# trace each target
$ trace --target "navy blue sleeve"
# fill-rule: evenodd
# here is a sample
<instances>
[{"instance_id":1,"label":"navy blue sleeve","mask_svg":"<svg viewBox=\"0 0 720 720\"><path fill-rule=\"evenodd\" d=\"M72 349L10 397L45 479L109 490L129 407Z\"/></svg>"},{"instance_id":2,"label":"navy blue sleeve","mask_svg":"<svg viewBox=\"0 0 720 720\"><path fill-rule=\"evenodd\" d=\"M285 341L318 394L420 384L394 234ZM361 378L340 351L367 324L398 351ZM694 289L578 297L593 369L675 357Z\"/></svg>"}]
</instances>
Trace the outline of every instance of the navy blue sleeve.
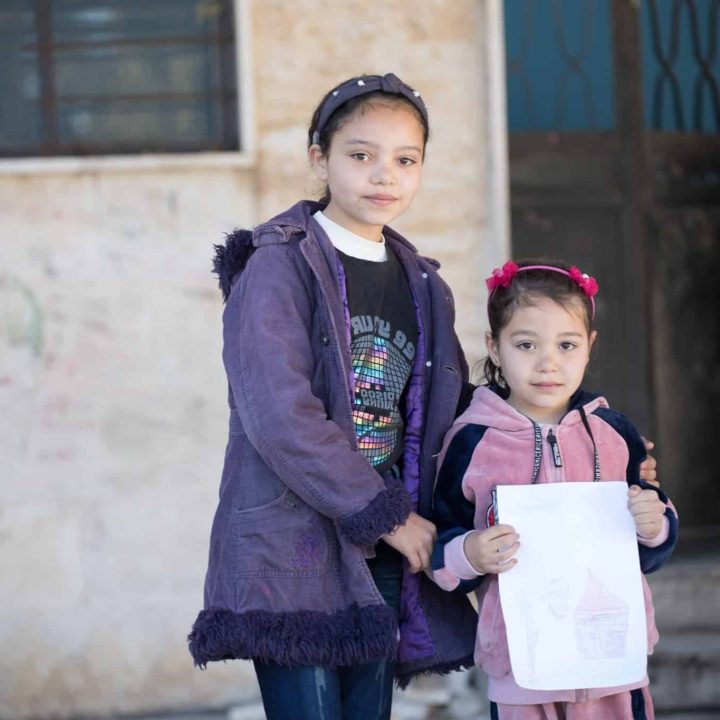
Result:
<instances>
[{"instance_id":1,"label":"navy blue sleeve","mask_svg":"<svg viewBox=\"0 0 720 720\"><path fill-rule=\"evenodd\" d=\"M487 430L486 426L470 424L457 432L450 443L439 471L434 493L432 521L437 525L438 537L434 547L432 558L432 569L436 570L444 567L444 547L451 540L474 529L475 506L465 498L462 488L462 481L475 449ZM459 586L452 592L462 594L467 594L479 586L484 576L471 580L461 580Z\"/></svg>"},{"instance_id":2,"label":"navy blue sleeve","mask_svg":"<svg viewBox=\"0 0 720 720\"><path fill-rule=\"evenodd\" d=\"M476 386L469 382L464 382L462 386L457 405L455 417L459 417L468 407L472 399L473 394L476 388Z\"/></svg>"},{"instance_id":3,"label":"navy blue sleeve","mask_svg":"<svg viewBox=\"0 0 720 720\"><path fill-rule=\"evenodd\" d=\"M650 489L655 491L663 503L668 504L669 499L666 493L659 488L640 479L639 474L640 465L647 455L643 441L637 430L623 414L607 408L598 408L594 412L612 427L625 439L629 452L629 458L626 477L628 485L637 485L644 489ZM669 535L664 543L656 547L648 547L639 543L639 550L641 571L645 574L649 574L658 570L668 561L677 542L678 534L678 519L672 508L666 507L665 514L669 522Z\"/></svg>"}]
</instances>

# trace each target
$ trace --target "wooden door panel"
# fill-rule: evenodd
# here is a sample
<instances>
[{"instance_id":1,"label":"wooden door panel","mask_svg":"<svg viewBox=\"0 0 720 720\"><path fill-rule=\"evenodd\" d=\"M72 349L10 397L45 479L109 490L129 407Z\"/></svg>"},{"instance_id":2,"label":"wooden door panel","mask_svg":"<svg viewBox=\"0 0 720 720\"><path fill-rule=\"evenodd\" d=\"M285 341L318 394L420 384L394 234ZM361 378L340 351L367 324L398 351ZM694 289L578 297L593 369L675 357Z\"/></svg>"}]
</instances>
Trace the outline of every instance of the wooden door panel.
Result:
<instances>
[{"instance_id":1,"label":"wooden door panel","mask_svg":"<svg viewBox=\"0 0 720 720\"><path fill-rule=\"evenodd\" d=\"M720 138L716 136L654 134L650 144L654 197L648 225L649 248L652 265L652 355L657 408L658 441L662 448L663 482L681 510L683 521L683 539L694 547L695 541L706 542L720 537L720 447L715 419L720 405Z\"/></svg>"},{"instance_id":2,"label":"wooden door panel","mask_svg":"<svg viewBox=\"0 0 720 720\"><path fill-rule=\"evenodd\" d=\"M616 270L622 259L622 244L619 212L617 208L587 205L565 206L558 204L553 206L527 206L512 212L513 254L519 258L533 257L560 258L576 265L598 279L600 291L596 299L596 320L599 337L586 378L585 387L590 390L604 393L611 405L633 417L637 416L638 408L633 406L632 373L628 371L624 341L626 312L623 303L623 278Z\"/></svg>"}]
</instances>

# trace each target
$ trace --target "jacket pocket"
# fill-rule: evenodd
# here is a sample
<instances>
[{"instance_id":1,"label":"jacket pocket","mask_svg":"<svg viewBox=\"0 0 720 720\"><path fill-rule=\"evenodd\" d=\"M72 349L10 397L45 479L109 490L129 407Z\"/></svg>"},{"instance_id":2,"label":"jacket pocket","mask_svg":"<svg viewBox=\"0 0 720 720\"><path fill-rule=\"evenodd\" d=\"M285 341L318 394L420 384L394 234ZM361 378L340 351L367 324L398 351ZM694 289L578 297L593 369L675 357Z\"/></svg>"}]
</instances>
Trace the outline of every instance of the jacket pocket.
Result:
<instances>
[{"instance_id":1,"label":"jacket pocket","mask_svg":"<svg viewBox=\"0 0 720 720\"><path fill-rule=\"evenodd\" d=\"M273 577L316 576L326 572L328 564L328 531L325 520L290 490L286 489L277 499L258 507L236 511L235 517L236 551L236 577Z\"/></svg>"}]
</instances>

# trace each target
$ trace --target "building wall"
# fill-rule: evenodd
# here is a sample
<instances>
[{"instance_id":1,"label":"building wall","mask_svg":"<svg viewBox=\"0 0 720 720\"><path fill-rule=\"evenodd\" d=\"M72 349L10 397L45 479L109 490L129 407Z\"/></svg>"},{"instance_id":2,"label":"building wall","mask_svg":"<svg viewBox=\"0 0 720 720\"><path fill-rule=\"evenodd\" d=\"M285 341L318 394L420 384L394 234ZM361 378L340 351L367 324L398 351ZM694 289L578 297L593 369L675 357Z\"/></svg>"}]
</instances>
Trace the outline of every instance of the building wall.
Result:
<instances>
[{"instance_id":1,"label":"building wall","mask_svg":"<svg viewBox=\"0 0 720 720\"><path fill-rule=\"evenodd\" d=\"M305 151L306 126L316 102L332 84L358 72L395 72L424 93L433 126L422 189L413 207L397 225L424 253L439 258L459 304L458 330L472 362L481 355L482 277L505 254L506 238L492 234L488 198L486 13L489 0L388 1L369 10L366 2L256 0L249 3L250 64L241 74L253 87L251 120L257 147L252 157L235 162L209 155L168 163L161 159L0 162L0 648L0 718L61 717L227 706L257 692L248 663L229 663L201 672L193 668L184 639L201 604L208 535L216 498L226 433L225 383L220 356L220 297L210 270L211 245L234 226L252 224L318 191L308 172Z\"/></svg>"}]
</instances>

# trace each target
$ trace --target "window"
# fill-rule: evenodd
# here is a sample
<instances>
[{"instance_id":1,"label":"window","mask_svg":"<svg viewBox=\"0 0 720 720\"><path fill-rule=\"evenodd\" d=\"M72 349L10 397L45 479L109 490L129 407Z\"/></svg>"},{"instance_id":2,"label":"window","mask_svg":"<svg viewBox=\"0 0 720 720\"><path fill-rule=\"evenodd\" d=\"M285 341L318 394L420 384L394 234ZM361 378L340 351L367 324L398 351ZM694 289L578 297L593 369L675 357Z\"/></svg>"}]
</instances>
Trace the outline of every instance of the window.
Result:
<instances>
[{"instance_id":1,"label":"window","mask_svg":"<svg viewBox=\"0 0 720 720\"><path fill-rule=\"evenodd\" d=\"M2 0L0 7L0 157L238 150L239 137L233 0Z\"/></svg>"},{"instance_id":2,"label":"window","mask_svg":"<svg viewBox=\"0 0 720 720\"><path fill-rule=\"evenodd\" d=\"M589 0L566 2L555 0L505 0L505 34L507 58L507 90L508 128L510 132L530 132L545 131L582 132L612 130L615 124L610 2L606 0Z\"/></svg>"}]
</instances>

